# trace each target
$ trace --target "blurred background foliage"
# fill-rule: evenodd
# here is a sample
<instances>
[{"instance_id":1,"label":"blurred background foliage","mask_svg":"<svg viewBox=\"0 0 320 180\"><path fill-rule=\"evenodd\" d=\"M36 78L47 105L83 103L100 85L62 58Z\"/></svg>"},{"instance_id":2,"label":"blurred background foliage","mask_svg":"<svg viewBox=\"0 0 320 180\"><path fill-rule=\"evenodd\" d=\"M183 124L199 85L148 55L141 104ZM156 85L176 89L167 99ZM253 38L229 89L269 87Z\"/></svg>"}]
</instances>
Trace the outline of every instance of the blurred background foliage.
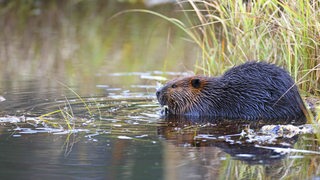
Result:
<instances>
[{"instance_id":1,"label":"blurred background foliage","mask_svg":"<svg viewBox=\"0 0 320 180\"><path fill-rule=\"evenodd\" d=\"M103 75L114 72L125 72L158 70L165 71L193 71L199 48L192 42L186 41L184 33L169 22L150 14L136 13L127 13L111 18L114 14L130 9L146 9L164 14L171 17L184 18L184 16L175 4L169 3L161 4L147 3L143 1L112 1L94 0L90 1L80 0L60 1L50 0L46 1L38 0L28 0L24 1L0 1L0 25L2 29L0 36L0 79L26 78L30 76L47 77L43 79L57 79L69 83L86 84L94 83L98 74Z\"/></svg>"}]
</instances>

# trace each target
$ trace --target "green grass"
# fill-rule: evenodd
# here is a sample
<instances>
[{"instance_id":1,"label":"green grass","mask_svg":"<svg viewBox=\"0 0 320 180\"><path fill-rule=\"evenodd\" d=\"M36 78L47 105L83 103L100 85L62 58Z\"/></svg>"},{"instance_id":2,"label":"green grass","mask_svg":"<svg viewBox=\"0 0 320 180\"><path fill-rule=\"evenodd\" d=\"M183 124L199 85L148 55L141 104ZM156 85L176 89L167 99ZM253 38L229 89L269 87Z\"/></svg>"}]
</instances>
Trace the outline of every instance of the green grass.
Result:
<instances>
[{"instance_id":1,"label":"green grass","mask_svg":"<svg viewBox=\"0 0 320 180\"><path fill-rule=\"evenodd\" d=\"M189 0L179 3L186 17L186 21L168 17L156 12L138 9L126 11L116 14L116 16L123 13L134 12L146 13L155 15L173 24L179 29L183 31L188 38L200 47L202 55L196 64L195 73L200 73L211 76L222 74L226 69L250 60L263 61L274 63L287 69L304 95L320 95L320 35L319 31L320 27L320 12L319 14L320 3L311 1L302 0L298 0L294 2L289 2L274 0L265 0L253 2L249 1L196 1Z\"/></svg>"},{"instance_id":2,"label":"green grass","mask_svg":"<svg viewBox=\"0 0 320 180\"><path fill-rule=\"evenodd\" d=\"M241 63L248 60L262 60L277 64L284 67L288 70L302 90L314 94L320 94L320 52L319 48L320 44L320 12L319 14L320 3L312 2L304 0L299 0L292 2L281 2L277 0L266 0L251 2L250 0L246 3L242 1L203 1L196 2L189 0L181 5L189 20L188 24L192 28L188 28L189 33L194 40L199 44L203 52L202 60L198 61L198 69L209 75L216 75L220 74L227 68Z\"/></svg>"},{"instance_id":3,"label":"green grass","mask_svg":"<svg viewBox=\"0 0 320 180\"><path fill-rule=\"evenodd\" d=\"M285 67L289 72L303 91L318 95L320 94L320 52L319 48L320 44L320 14L318 10L320 7L320 3L299 0L294 2L281 2L277 0L264 0L255 2L247 1L195 1L190 0L180 3L182 10L186 16L186 20L181 20L165 16L159 13L148 10L137 9L122 12L115 15L130 12L139 12L153 14L171 23L184 32L186 36L199 46L202 52L201 59L196 62L196 73L202 73L206 75L218 75L223 73L226 69L249 60L267 61Z\"/></svg>"},{"instance_id":4,"label":"green grass","mask_svg":"<svg viewBox=\"0 0 320 180\"><path fill-rule=\"evenodd\" d=\"M155 15L173 24L187 35L187 37L199 46L202 52L201 60L197 60L195 73L202 73L210 76L222 74L226 69L250 60L261 61L265 61L277 64L287 69L304 94L320 95L320 35L319 31L320 27L320 12L319 14L320 3L314 1L298 0L294 2L289 2L274 0L265 0L253 2L249 1L195 1L190 0L180 3L182 10L186 16L186 22L177 19L171 18L155 12L147 10L132 10L124 12L141 12Z\"/></svg>"}]
</instances>

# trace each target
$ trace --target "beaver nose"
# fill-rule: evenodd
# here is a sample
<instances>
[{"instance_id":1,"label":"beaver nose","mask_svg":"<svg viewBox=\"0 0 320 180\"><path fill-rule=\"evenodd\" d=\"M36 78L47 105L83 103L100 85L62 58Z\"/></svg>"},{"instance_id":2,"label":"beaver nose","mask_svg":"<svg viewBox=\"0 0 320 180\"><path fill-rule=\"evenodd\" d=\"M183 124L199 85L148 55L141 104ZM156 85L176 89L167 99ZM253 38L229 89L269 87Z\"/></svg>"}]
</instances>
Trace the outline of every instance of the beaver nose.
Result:
<instances>
[{"instance_id":1,"label":"beaver nose","mask_svg":"<svg viewBox=\"0 0 320 180\"><path fill-rule=\"evenodd\" d=\"M160 93L159 89L156 93L157 99L158 97L159 99Z\"/></svg>"}]
</instances>

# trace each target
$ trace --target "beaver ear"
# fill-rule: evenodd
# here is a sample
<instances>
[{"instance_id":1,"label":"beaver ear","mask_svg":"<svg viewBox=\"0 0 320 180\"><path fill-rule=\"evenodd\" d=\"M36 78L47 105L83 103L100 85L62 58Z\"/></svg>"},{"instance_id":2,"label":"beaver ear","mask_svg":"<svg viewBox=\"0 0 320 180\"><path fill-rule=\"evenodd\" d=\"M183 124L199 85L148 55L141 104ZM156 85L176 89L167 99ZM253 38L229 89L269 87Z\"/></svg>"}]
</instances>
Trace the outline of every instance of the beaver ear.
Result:
<instances>
[{"instance_id":1,"label":"beaver ear","mask_svg":"<svg viewBox=\"0 0 320 180\"><path fill-rule=\"evenodd\" d=\"M191 85L195 88L199 88L201 85L201 80L197 78L191 80Z\"/></svg>"}]
</instances>

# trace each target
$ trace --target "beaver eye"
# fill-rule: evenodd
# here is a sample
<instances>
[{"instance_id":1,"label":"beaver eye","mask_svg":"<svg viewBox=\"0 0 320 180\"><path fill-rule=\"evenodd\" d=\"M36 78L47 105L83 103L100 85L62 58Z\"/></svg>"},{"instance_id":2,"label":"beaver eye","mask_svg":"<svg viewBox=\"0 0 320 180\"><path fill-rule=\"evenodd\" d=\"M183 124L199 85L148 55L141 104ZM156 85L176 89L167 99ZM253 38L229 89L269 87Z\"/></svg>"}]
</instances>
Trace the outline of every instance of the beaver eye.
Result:
<instances>
[{"instance_id":1,"label":"beaver eye","mask_svg":"<svg viewBox=\"0 0 320 180\"><path fill-rule=\"evenodd\" d=\"M199 88L201 85L201 80L197 78L196 79L192 79L191 81L191 85L195 88Z\"/></svg>"},{"instance_id":2,"label":"beaver eye","mask_svg":"<svg viewBox=\"0 0 320 180\"><path fill-rule=\"evenodd\" d=\"M178 86L176 84L171 84L173 85L170 87L175 88Z\"/></svg>"}]
</instances>

